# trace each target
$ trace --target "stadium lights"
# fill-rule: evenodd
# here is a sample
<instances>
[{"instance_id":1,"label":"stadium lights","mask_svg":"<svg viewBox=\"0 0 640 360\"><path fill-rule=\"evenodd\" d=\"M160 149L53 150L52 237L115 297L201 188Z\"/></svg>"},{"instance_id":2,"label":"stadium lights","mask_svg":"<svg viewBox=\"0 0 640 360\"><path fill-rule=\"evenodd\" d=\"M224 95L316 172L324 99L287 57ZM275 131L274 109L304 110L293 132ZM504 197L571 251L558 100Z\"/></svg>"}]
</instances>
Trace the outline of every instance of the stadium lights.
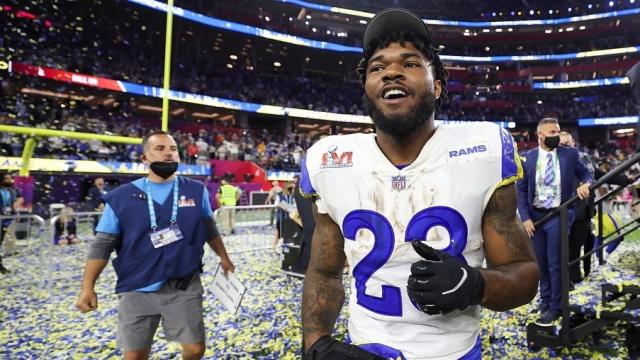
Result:
<instances>
[{"instance_id":1,"label":"stadium lights","mask_svg":"<svg viewBox=\"0 0 640 360\"><path fill-rule=\"evenodd\" d=\"M546 29L545 32L547 34L552 33L552 29Z\"/></svg>"},{"instance_id":2,"label":"stadium lights","mask_svg":"<svg viewBox=\"0 0 640 360\"><path fill-rule=\"evenodd\" d=\"M602 13L554 19L519 20L513 21L487 21L475 22L452 20L445 20L425 19L426 24L433 25L461 27L465 26L472 27L524 26L555 25L606 18L627 16L640 14L640 9L634 8ZM301 14L298 18L302 21L302 16L306 12L305 9L312 9L334 13L338 13L357 16L363 18L371 18L376 14L372 13L318 4L302 0L272 0L275 1L296 4L302 6ZM188 18L197 22L204 23L207 16L200 14L174 6L173 9L176 16ZM127 0L127 1L152 8L161 11L166 12L166 4L156 0ZM535 10L530 10L531 15L535 14ZM540 15L540 9L536 12ZM519 10L518 15L523 14ZM559 13L559 9L554 12Z\"/></svg>"},{"instance_id":3,"label":"stadium lights","mask_svg":"<svg viewBox=\"0 0 640 360\"><path fill-rule=\"evenodd\" d=\"M238 58L238 56L233 54L228 57L233 60L237 60Z\"/></svg>"},{"instance_id":4,"label":"stadium lights","mask_svg":"<svg viewBox=\"0 0 640 360\"><path fill-rule=\"evenodd\" d=\"M359 20L359 23L362 24L367 24L367 21L365 20L361 20L363 19Z\"/></svg>"},{"instance_id":5,"label":"stadium lights","mask_svg":"<svg viewBox=\"0 0 640 360\"><path fill-rule=\"evenodd\" d=\"M162 108L160 107L145 105L139 105L138 108L140 110L144 110L156 112L161 112L162 110Z\"/></svg>"},{"instance_id":6,"label":"stadium lights","mask_svg":"<svg viewBox=\"0 0 640 360\"><path fill-rule=\"evenodd\" d=\"M281 65L281 63L276 61L275 63L274 61L273 65L276 67L280 67Z\"/></svg>"},{"instance_id":7,"label":"stadium lights","mask_svg":"<svg viewBox=\"0 0 640 360\"><path fill-rule=\"evenodd\" d=\"M220 114L216 113L213 113L211 114L199 112L195 112L191 114L193 117L202 118L208 118L212 119L218 116Z\"/></svg>"},{"instance_id":8,"label":"stadium lights","mask_svg":"<svg viewBox=\"0 0 640 360\"><path fill-rule=\"evenodd\" d=\"M585 25L579 27L580 30L584 30L587 28L584 26Z\"/></svg>"},{"instance_id":9,"label":"stadium lights","mask_svg":"<svg viewBox=\"0 0 640 360\"><path fill-rule=\"evenodd\" d=\"M624 116L620 117L598 118L584 118L578 119L578 126L600 126L619 125L636 124L640 121L640 116Z\"/></svg>"},{"instance_id":10,"label":"stadium lights","mask_svg":"<svg viewBox=\"0 0 640 360\"><path fill-rule=\"evenodd\" d=\"M309 39L269 30L223 20L207 16L178 8L174 8L175 15L215 28L222 29L273 40L313 48L341 52L362 53L361 47L344 45ZM583 53L570 53L566 54L548 54L540 55L512 56L508 55L502 56L465 56L443 55L440 57L444 60L468 62L495 62L518 61L552 61L572 59L580 57L584 57ZM166 11L166 5L154 0L127 0L127 1L150 7L156 10L162 11ZM625 13L626 10L610 12L620 15L628 15L636 13L640 14L640 8L635 8ZM640 52L640 47L631 51L624 49L607 49L607 51L636 52ZM599 19L610 15L608 14L595 14L590 16L589 19ZM466 26L462 22L458 22L458 26ZM476 22L469 26L476 26L481 23ZM569 19L575 19L567 22L574 22L576 18L566 18ZM213 50L220 50L216 45ZM366 19L360 21L366 23ZM539 24L544 24L537 20ZM553 23L558 23L555 19Z\"/></svg>"},{"instance_id":11,"label":"stadium lights","mask_svg":"<svg viewBox=\"0 0 640 360\"><path fill-rule=\"evenodd\" d=\"M574 28L573 27L569 27L565 29L567 30L565 31L570 32L574 30Z\"/></svg>"},{"instance_id":12,"label":"stadium lights","mask_svg":"<svg viewBox=\"0 0 640 360\"><path fill-rule=\"evenodd\" d=\"M23 88L20 92L28 94L32 94L37 95L53 97L65 99L69 99L83 101L88 101L93 99L93 96L86 96L86 97L75 95L49 91L30 88Z\"/></svg>"},{"instance_id":13,"label":"stadium lights","mask_svg":"<svg viewBox=\"0 0 640 360\"><path fill-rule=\"evenodd\" d=\"M635 129L633 128L625 128L621 129L618 129L614 131L617 134L627 134L635 132Z\"/></svg>"}]
</instances>

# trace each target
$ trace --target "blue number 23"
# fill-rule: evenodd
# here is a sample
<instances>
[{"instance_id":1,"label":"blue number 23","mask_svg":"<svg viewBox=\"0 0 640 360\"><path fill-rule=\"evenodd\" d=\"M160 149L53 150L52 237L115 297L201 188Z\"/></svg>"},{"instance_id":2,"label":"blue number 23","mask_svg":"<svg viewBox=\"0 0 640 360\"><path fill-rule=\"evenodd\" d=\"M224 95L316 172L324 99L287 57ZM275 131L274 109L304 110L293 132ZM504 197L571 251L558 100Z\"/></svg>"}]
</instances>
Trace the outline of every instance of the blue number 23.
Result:
<instances>
[{"instance_id":1,"label":"blue number 23","mask_svg":"<svg viewBox=\"0 0 640 360\"><path fill-rule=\"evenodd\" d=\"M382 214L368 210L353 210L344 218L342 227L345 239L355 241L358 230L367 229L373 233L374 241L373 249L353 268L353 275L356 281L357 303L371 311L388 316L402 316L402 309L400 288L388 285L382 285L382 297L377 297L365 294L366 283L376 271L382 267L390 258L394 248L395 240L393 229L390 223ZM467 242L468 228L463 216L457 211L451 208L442 206L435 206L420 211L413 216L409 222L405 234L405 242L425 240L429 230L436 226L442 226L448 231L450 240L449 245L442 250L466 262L462 254Z\"/></svg>"}]
</instances>

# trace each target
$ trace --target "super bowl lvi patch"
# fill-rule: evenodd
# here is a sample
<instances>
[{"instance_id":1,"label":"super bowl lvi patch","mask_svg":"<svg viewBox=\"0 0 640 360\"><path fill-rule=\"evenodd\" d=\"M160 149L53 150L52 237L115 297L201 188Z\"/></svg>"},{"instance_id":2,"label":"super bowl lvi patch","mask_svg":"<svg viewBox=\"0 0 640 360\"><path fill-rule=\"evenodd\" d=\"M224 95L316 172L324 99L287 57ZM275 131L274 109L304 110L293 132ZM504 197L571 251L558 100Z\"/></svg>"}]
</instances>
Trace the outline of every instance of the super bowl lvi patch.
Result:
<instances>
[{"instance_id":1,"label":"super bowl lvi patch","mask_svg":"<svg viewBox=\"0 0 640 360\"><path fill-rule=\"evenodd\" d=\"M195 201L194 199L186 199L186 196L182 195L184 196L181 196L178 202L178 207L194 207L196 206Z\"/></svg>"}]
</instances>

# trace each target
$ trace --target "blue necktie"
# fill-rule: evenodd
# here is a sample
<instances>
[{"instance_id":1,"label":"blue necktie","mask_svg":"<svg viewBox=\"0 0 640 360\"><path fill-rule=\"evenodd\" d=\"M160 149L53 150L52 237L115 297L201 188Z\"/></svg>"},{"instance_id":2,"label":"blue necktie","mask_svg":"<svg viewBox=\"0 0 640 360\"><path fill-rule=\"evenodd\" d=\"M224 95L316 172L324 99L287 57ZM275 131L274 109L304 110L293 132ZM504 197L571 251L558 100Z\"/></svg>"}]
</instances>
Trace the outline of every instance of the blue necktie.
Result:
<instances>
[{"instance_id":1,"label":"blue necktie","mask_svg":"<svg viewBox=\"0 0 640 360\"><path fill-rule=\"evenodd\" d=\"M547 162L545 170L544 183L545 186L549 186L553 185L554 177L554 172L553 155L549 152L547 155ZM550 208L554 200L555 196L545 198L544 205L543 203L544 208Z\"/></svg>"}]
</instances>

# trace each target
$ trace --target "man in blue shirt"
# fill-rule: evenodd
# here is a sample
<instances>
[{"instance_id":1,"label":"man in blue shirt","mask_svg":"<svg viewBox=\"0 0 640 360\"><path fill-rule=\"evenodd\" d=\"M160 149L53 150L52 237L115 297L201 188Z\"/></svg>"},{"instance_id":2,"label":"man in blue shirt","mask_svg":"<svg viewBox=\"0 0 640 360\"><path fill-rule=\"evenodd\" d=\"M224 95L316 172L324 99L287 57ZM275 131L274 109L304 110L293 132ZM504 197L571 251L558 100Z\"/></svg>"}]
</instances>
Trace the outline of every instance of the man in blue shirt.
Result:
<instances>
[{"instance_id":1,"label":"man in blue shirt","mask_svg":"<svg viewBox=\"0 0 640 360\"><path fill-rule=\"evenodd\" d=\"M117 343L125 350L125 359L148 359L154 335L161 319L167 340L181 342L184 359L201 359L205 350L205 341L202 302L203 291L200 280L204 242L208 243L221 259L221 266L225 274L235 271L214 222L208 192L202 183L174 175L180 161L175 140L165 132L155 132L144 137L142 161L149 166L148 176L121 186L103 196L105 203L103 215L96 229L97 235L91 247L85 267L82 288L76 305L82 313L97 309L98 305L94 285L114 249L118 255L112 262L117 275L116 292L119 296Z\"/></svg>"}]
</instances>

